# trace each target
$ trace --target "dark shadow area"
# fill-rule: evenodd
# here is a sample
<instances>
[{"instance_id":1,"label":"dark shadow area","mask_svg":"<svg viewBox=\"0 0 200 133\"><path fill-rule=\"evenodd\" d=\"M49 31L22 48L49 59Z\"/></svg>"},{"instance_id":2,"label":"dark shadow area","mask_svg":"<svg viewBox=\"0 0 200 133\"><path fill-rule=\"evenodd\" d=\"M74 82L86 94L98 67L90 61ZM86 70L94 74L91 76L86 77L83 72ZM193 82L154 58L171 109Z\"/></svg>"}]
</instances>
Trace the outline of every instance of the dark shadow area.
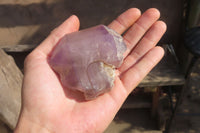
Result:
<instances>
[{"instance_id":1,"label":"dark shadow area","mask_svg":"<svg viewBox=\"0 0 200 133\"><path fill-rule=\"evenodd\" d=\"M23 72L24 67L24 63L25 57L30 53L28 52L17 52L19 53L13 52L8 52L7 54L13 57L15 62L19 69Z\"/></svg>"},{"instance_id":2,"label":"dark shadow area","mask_svg":"<svg viewBox=\"0 0 200 133\"><path fill-rule=\"evenodd\" d=\"M120 110L116 116L114 120L114 122L118 123L118 124L126 122L124 123L131 123L131 126L130 126L126 128L121 132L125 133L129 133L132 131L130 130L137 129L139 131L146 131L150 130L150 131L154 130L158 130L155 119L152 118L151 115L150 109L122 109L124 110Z\"/></svg>"}]
</instances>

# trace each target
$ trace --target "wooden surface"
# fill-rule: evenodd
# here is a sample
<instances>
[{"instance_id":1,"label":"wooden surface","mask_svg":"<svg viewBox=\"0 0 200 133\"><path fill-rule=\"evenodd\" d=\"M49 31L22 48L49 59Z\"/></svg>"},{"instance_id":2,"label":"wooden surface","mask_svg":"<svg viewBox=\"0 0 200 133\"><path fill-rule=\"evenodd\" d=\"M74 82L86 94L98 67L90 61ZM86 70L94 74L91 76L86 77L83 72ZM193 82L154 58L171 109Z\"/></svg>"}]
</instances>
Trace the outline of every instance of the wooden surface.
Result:
<instances>
[{"instance_id":1,"label":"wooden surface","mask_svg":"<svg viewBox=\"0 0 200 133\"><path fill-rule=\"evenodd\" d=\"M12 57L7 55L4 51L0 49L0 119L5 123L12 129L14 129L16 125L20 110L21 104L21 94L22 80L23 76L21 72L16 65Z\"/></svg>"},{"instance_id":2,"label":"wooden surface","mask_svg":"<svg viewBox=\"0 0 200 133\"><path fill-rule=\"evenodd\" d=\"M33 50L37 45L29 45L26 44L22 45L0 45L0 48L7 52L29 52Z\"/></svg>"},{"instance_id":3,"label":"wooden surface","mask_svg":"<svg viewBox=\"0 0 200 133\"><path fill-rule=\"evenodd\" d=\"M177 68L173 69L175 68L168 66L170 67L167 67L163 65L163 66L160 67L162 68L154 68L142 81L139 85L139 87L152 86L161 86L178 85L183 85L185 82L184 75L179 71L181 70Z\"/></svg>"},{"instance_id":4,"label":"wooden surface","mask_svg":"<svg viewBox=\"0 0 200 133\"><path fill-rule=\"evenodd\" d=\"M152 99L151 113L151 116L155 118L156 116L157 111L158 107L158 104L160 96L160 91L161 91L159 87L155 87L155 91L153 92Z\"/></svg>"},{"instance_id":5,"label":"wooden surface","mask_svg":"<svg viewBox=\"0 0 200 133\"><path fill-rule=\"evenodd\" d=\"M165 45L164 47L165 50L165 55L159 64L147 75L139 85L139 87L152 86L161 86L178 85L183 85L185 82L184 74L181 71L181 69L176 58L176 55L174 55L169 51L168 47L165 47L169 45Z\"/></svg>"}]
</instances>

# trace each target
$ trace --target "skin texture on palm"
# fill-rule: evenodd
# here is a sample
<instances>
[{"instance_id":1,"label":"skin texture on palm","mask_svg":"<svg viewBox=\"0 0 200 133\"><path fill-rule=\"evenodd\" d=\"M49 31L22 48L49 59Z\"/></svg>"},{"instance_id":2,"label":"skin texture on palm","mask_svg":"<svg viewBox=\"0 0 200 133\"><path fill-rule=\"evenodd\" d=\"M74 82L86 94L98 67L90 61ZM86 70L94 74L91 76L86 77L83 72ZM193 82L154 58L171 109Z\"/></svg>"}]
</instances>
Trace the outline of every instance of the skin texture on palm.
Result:
<instances>
[{"instance_id":1,"label":"skin texture on palm","mask_svg":"<svg viewBox=\"0 0 200 133\"><path fill-rule=\"evenodd\" d=\"M127 50L124 55L125 59L121 67L116 72L119 76L116 77L114 86L111 91L100 96L97 99L85 102L83 94L79 92L75 92L63 87L60 83L59 79L55 72L50 67L47 61L48 56L57 43L64 35L78 30L80 25L77 17L73 15L57 28L32 52L28 56L25 61L25 72L22 93L22 105L21 114L15 131L16 133L31 132L56 132L63 133L67 132L74 133L81 132L79 133L92 132L103 132L111 122L125 100L129 94L160 60L164 53L163 49L155 46L166 30L166 26L164 22L158 21L160 14L158 10L154 9L149 9L141 15L140 10L132 8L123 13L117 18L111 22L108 26L120 34L124 33L123 37L127 46Z\"/></svg>"}]
</instances>

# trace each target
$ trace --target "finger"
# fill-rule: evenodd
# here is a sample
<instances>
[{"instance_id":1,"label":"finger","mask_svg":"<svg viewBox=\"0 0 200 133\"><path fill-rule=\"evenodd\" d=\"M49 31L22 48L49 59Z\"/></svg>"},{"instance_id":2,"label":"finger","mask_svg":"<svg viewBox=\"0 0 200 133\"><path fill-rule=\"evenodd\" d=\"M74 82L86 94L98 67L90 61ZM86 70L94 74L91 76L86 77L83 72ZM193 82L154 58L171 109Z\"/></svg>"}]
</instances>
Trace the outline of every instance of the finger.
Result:
<instances>
[{"instance_id":1,"label":"finger","mask_svg":"<svg viewBox=\"0 0 200 133\"><path fill-rule=\"evenodd\" d=\"M138 42L143 36L152 25L157 21L160 16L160 12L156 9L153 8L149 9L144 13L142 15L138 20L136 23L134 23L132 27L126 32L124 36L124 40L127 45L127 49L125 53L125 57L127 56L132 49Z\"/></svg>"},{"instance_id":2,"label":"finger","mask_svg":"<svg viewBox=\"0 0 200 133\"><path fill-rule=\"evenodd\" d=\"M137 62L143 56L151 49L156 45L163 35L165 33L166 29L166 25L165 23L161 21L157 21L157 22L152 25L152 26L142 39L135 47L132 51L125 59L122 65L119 69L120 72L124 72L125 71Z\"/></svg>"},{"instance_id":3,"label":"finger","mask_svg":"<svg viewBox=\"0 0 200 133\"><path fill-rule=\"evenodd\" d=\"M59 27L55 28L47 38L35 49L37 51L38 50L43 53L45 54L43 55L48 55L51 51L53 48L57 43L65 34L77 31L79 29L79 25L80 25L78 17L74 15L73 15L70 17L62 23Z\"/></svg>"},{"instance_id":4,"label":"finger","mask_svg":"<svg viewBox=\"0 0 200 133\"><path fill-rule=\"evenodd\" d=\"M140 17L141 13L139 9L135 8L132 8L128 10L123 13L114 20L108 25L108 27L114 30L120 34L121 34L125 31Z\"/></svg>"},{"instance_id":5,"label":"finger","mask_svg":"<svg viewBox=\"0 0 200 133\"><path fill-rule=\"evenodd\" d=\"M129 69L129 70L122 74L120 78L128 92L130 93L142 80L150 71L156 64L160 61L164 54L164 49L158 46L153 48L141 59L141 60Z\"/></svg>"}]
</instances>

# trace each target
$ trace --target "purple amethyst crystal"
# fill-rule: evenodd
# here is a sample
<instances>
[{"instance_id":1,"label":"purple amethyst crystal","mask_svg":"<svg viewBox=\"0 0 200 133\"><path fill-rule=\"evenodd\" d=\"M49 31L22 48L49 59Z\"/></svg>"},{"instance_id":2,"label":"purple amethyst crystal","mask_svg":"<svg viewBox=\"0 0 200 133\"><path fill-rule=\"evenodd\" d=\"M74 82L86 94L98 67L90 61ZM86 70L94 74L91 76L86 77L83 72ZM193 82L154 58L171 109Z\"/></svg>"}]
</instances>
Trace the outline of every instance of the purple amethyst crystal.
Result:
<instances>
[{"instance_id":1,"label":"purple amethyst crystal","mask_svg":"<svg viewBox=\"0 0 200 133\"><path fill-rule=\"evenodd\" d=\"M111 29L103 25L99 25L94 27L83 30L66 35L60 40L55 48L52 52L49 59L49 63L53 70L59 74L61 81L62 85L66 87L71 89L78 90L84 93L85 97L87 100L96 98L99 95L108 91L113 87L115 78L115 68L117 68L122 64L123 60L123 54L126 50L126 46L124 42L122 37L117 33Z\"/></svg>"}]
</instances>

